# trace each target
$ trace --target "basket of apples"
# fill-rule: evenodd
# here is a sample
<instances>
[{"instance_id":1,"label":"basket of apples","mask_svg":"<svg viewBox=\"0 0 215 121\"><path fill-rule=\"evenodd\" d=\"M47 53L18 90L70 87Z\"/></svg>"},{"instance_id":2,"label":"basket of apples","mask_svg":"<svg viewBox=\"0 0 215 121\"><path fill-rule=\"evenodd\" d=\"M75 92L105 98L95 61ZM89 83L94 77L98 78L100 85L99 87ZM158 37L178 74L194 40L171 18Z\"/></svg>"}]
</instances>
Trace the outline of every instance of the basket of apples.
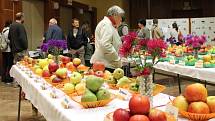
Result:
<instances>
[{"instance_id":1,"label":"basket of apples","mask_svg":"<svg viewBox=\"0 0 215 121\"><path fill-rule=\"evenodd\" d=\"M91 108L102 107L106 105L113 100L114 96L106 89L104 89L100 86L102 86L104 82L104 79L100 77L98 77L94 75L91 75L86 78L86 88L84 94L81 96L75 96L71 97L73 100L81 105L85 108Z\"/></svg>"},{"instance_id":2,"label":"basket of apples","mask_svg":"<svg viewBox=\"0 0 215 121\"><path fill-rule=\"evenodd\" d=\"M194 84L188 85L185 89L185 90L184 94L177 97L172 101L172 104L179 109L179 111L182 116L187 118L191 120L195 120L201 121L208 120L214 118L215 118L215 96L208 96L208 94L207 90L202 84L196 83Z\"/></svg>"},{"instance_id":3,"label":"basket of apples","mask_svg":"<svg viewBox=\"0 0 215 121\"><path fill-rule=\"evenodd\" d=\"M146 96L142 96L137 94L132 96L129 102L129 109L124 109L120 108L115 110L115 111L110 113L105 117L105 121L176 121L176 119L171 115L157 109L150 109L150 102L148 97Z\"/></svg>"}]
</instances>

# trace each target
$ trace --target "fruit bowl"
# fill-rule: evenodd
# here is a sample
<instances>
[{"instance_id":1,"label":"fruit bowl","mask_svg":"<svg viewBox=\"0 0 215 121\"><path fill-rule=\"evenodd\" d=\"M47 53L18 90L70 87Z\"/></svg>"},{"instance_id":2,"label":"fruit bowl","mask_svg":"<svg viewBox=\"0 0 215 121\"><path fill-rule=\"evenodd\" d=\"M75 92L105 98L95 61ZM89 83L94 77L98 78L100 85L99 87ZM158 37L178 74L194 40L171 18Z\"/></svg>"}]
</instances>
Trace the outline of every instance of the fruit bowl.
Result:
<instances>
[{"instance_id":1,"label":"fruit bowl","mask_svg":"<svg viewBox=\"0 0 215 121\"><path fill-rule=\"evenodd\" d=\"M215 113L205 114L200 114L192 113L184 111L179 111L182 116L188 118L189 120L200 121L205 121L210 119L215 118Z\"/></svg>"},{"instance_id":2,"label":"fruit bowl","mask_svg":"<svg viewBox=\"0 0 215 121\"><path fill-rule=\"evenodd\" d=\"M110 113L105 116L105 117L104 121L113 121L113 112ZM176 121L176 120L173 115L171 115L167 113L165 113L167 118L167 121Z\"/></svg>"},{"instance_id":3,"label":"fruit bowl","mask_svg":"<svg viewBox=\"0 0 215 121\"><path fill-rule=\"evenodd\" d=\"M79 96L82 95L76 92L77 91L73 91L71 92L72 91L67 91L63 89L65 83L61 83L63 84L59 84L55 87L61 90L70 97L75 96Z\"/></svg>"},{"instance_id":4,"label":"fruit bowl","mask_svg":"<svg viewBox=\"0 0 215 121\"><path fill-rule=\"evenodd\" d=\"M153 96L154 96L160 93L166 89L166 87L162 85L158 84L155 84L153 88ZM130 90L128 91L133 94L138 94L139 92L134 91Z\"/></svg>"},{"instance_id":5,"label":"fruit bowl","mask_svg":"<svg viewBox=\"0 0 215 121\"><path fill-rule=\"evenodd\" d=\"M91 102L81 102L81 96L75 96L71 97L72 100L78 103L84 107L85 108L91 108L102 107L106 105L114 99L114 95L112 95L110 99L97 101Z\"/></svg>"}]
</instances>

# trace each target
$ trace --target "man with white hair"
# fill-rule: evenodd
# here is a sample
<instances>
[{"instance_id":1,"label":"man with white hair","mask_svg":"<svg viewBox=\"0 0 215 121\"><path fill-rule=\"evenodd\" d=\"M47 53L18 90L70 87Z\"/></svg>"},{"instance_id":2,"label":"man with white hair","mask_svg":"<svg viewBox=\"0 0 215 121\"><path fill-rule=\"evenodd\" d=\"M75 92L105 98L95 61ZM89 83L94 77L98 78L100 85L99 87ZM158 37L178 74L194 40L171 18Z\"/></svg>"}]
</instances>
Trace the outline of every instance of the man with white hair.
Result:
<instances>
[{"instance_id":1,"label":"man with white hair","mask_svg":"<svg viewBox=\"0 0 215 121\"><path fill-rule=\"evenodd\" d=\"M49 23L49 27L48 30L45 35L45 41L44 42L48 41L49 40L61 40L65 39L61 28L57 25L57 20L55 18L51 18L53 19L50 19Z\"/></svg>"},{"instance_id":2,"label":"man with white hair","mask_svg":"<svg viewBox=\"0 0 215 121\"><path fill-rule=\"evenodd\" d=\"M118 6L113 6L107 10L107 16L103 17L105 18L99 22L96 28L95 33L95 51L91 59L91 63L93 63L97 61L103 62L105 65L106 69L112 72L116 68L120 68L122 65L121 60L118 54L119 49L121 45L122 44L121 39L118 33L117 28L121 23L122 19L122 16L124 16L124 10Z\"/></svg>"}]
</instances>

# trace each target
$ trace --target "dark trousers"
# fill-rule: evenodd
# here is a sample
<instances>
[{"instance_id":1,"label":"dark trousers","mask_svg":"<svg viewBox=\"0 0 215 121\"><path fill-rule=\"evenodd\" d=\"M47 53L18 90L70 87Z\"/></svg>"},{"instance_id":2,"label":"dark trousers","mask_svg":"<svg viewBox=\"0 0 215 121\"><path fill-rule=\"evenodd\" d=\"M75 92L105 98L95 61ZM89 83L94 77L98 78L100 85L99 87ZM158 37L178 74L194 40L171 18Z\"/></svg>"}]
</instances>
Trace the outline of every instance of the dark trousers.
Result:
<instances>
[{"instance_id":1,"label":"dark trousers","mask_svg":"<svg viewBox=\"0 0 215 121\"><path fill-rule=\"evenodd\" d=\"M13 55L11 52L2 52L2 55L3 59L2 57L3 61L2 59L3 63L3 67L2 71L3 69L2 74L2 81L6 83L9 83L13 81L13 79L10 75L9 72L13 64L13 58L14 60Z\"/></svg>"}]
</instances>

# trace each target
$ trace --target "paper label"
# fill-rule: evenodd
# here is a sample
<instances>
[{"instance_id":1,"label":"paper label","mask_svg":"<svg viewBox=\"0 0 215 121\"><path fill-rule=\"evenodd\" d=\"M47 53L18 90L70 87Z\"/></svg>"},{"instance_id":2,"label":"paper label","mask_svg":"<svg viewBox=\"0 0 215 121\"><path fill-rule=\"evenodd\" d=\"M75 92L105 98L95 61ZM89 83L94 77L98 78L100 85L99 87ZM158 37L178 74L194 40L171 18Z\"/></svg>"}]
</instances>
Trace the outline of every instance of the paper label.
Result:
<instances>
[{"instance_id":1,"label":"paper label","mask_svg":"<svg viewBox=\"0 0 215 121\"><path fill-rule=\"evenodd\" d=\"M69 108L69 99L68 101L67 97L65 97L62 102L63 107L67 109Z\"/></svg>"},{"instance_id":2,"label":"paper label","mask_svg":"<svg viewBox=\"0 0 215 121\"><path fill-rule=\"evenodd\" d=\"M119 88L119 90L118 94L119 98L122 98L124 100L129 100L131 96L132 96L130 92L127 92L129 91L121 88Z\"/></svg>"},{"instance_id":3,"label":"paper label","mask_svg":"<svg viewBox=\"0 0 215 121\"><path fill-rule=\"evenodd\" d=\"M174 106L170 104L169 103L166 107L166 112L169 113L169 114L174 116L176 120L177 118L178 120L178 113L179 111L177 110L179 109Z\"/></svg>"}]
</instances>

